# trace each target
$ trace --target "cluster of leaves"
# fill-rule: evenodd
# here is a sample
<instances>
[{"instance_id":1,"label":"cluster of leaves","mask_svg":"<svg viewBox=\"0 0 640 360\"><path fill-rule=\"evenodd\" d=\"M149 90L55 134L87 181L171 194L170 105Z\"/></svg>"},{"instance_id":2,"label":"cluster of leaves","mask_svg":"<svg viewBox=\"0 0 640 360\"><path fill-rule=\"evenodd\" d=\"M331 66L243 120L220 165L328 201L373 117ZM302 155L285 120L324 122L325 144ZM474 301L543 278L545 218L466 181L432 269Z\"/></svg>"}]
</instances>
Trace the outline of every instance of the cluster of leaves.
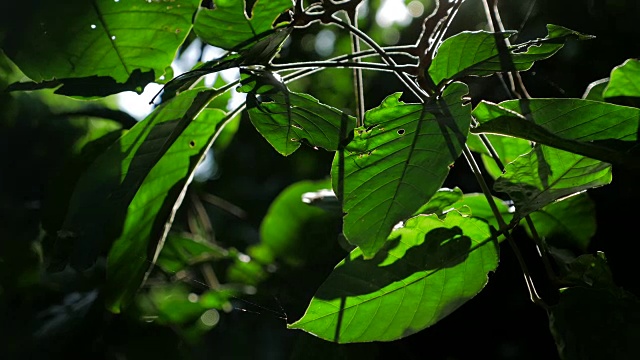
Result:
<instances>
[{"instance_id":1,"label":"cluster of leaves","mask_svg":"<svg viewBox=\"0 0 640 360\"><path fill-rule=\"evenodd\" d=\"M434 325L480 292L498 266L501 241L515 245L511 233L521 225L537 244L559 296L551 303L539 297L523 263L531 298L548 310L553 334L562 357L581 359L594 346L611 347L611 339L634 338L640 319L631 318L633 329L585 342L598 319L582 319L576 304L595 304L616 313L602 319L627 317L638 307L635 297L614 285L603 254L584 254L593 235L593 205L584 191L612 182L612 167L637 168L636 148L640 115L638 106L640 67L633 58L613 70L609 79L592 84L583 98L536 99L525 96L497 104L483 101L472 107L466 79L504 73L516 74L557 53L567 41L587 41L590 36L555 25L548 25L546 37L511 45L509 39L515 32L464 31L442 40L462 1L443 2L425 22L417 44L395 49L383 49L351 23L361 1L322 1L305 7L303 1L277 0L219 0L209 7L192 0L155 1L100 0L85 2L77 0L64 7L45 2L28 21L6 33L3 50L29 80L9 85L13 91L53 88L58 96L94 99L125 91L138 91L151 82L166 83L159 103L149 116L126 130L118 129L84 145L85 158L73 172L65 174L68 189L54 204L67 210L46 224L47 237L54 240L52 268L107 274L99 288L101 302L111 313L131 312L164 323L185 326L187 335L196 338L215 325L221 312L231 311L233 298L248 293L270 274L267 266L275 258L292 267L341 241L350 251L317 290L303 316L287 327L304 330L326 340L342 343L397 340ZM225 148L217 141L233 135L233 120L244 110L255 128L277 152L287 157L304 145L335 153L329 182L302 182L289 187L273 203L261 226L261 242L244 253L206 241L210 225L203 220L186 233L172 227L198 168L212 147ZM418 102L404 103L402 92L391 92L378 106L355 114L324 104L309 94L290 91L287 84L312 73L331 67L352 67L359 78L363 69L394 72ZM345 29L371 48L319 62L279 64L278 53L291 33L317 22ZM190 34L205 43L225 50L226 54L173 78L171 62ZM198 295L182 285L140 291L144 284L157 280L157 268L173 277L199 266L208 288ZM442 188L452 164L464 155L485 194ZM230 69L239 69L240 80L208 88L201 77ZM303 231L310 224L325 237L316 248L305 247ZM230 111L224 105L232 87L246 94L246 102ZM211 269L226 262L232 283L220 283ZM474 159L474 153L481 155L486 176ZM82 299L94 302L95 292ZM554 238L564 239L556 244L545 240ZM367 96L355 87L356 97Z\"/></svg>"}]
</instances>

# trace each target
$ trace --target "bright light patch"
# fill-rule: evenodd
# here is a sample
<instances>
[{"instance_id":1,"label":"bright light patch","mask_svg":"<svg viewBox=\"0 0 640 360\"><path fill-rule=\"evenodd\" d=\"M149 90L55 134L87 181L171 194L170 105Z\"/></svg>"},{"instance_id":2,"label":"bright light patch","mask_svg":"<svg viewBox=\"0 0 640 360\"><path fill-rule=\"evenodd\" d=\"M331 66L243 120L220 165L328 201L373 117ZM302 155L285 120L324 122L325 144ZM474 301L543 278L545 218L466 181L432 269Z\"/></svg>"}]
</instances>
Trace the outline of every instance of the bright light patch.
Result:
<instances>
[{"instance_id":1,"label":"bright light patch","mask_svg":"<svg viewBox=\"0 0 640 360\"><path fill-rule=\"evenodd\" d=\"M219 322L220 318L220 316L217 310L213 309L210 309L206 311L201 315L200 320L205 326L209 327L213 327Z\"/></svg>"},{"instance_id":2,"label":"bright light patch","mask_svg":"<svg viewBox=\"0 0 640 360\"><path fill-rule=\"evenodd\" d=\"M317 53L322 56L329 56L333 53L334 49L334 45L336 38L335 34L331 30L323 29L316 35L314 47Z\"/></svg>"},{"instance_id":3,"label":"bright light patch","mask_svg":"<svg viewBox=\"0 0 640 360\"><path fill-rule=\"evenodd\" d=\"M376 14L376 21L378 25L384 28L390 27L395 23L404 26L408 25L411 21L412 17L405 5L403 0L383 0Z\"/></svg>"},{"instance_id":4,"label":"bright light patch","mask_svg":"<svg viewBox=\"0 0 640 360\"><path fill-rule=\"evenodd\" d=\"M424 6L422 2L421 1L413 0L415 1L411 1L407 6L407 9L411 16L415 18L415 17L419 17L423 15L424 11Z\"/></svg>"}]
</instances>

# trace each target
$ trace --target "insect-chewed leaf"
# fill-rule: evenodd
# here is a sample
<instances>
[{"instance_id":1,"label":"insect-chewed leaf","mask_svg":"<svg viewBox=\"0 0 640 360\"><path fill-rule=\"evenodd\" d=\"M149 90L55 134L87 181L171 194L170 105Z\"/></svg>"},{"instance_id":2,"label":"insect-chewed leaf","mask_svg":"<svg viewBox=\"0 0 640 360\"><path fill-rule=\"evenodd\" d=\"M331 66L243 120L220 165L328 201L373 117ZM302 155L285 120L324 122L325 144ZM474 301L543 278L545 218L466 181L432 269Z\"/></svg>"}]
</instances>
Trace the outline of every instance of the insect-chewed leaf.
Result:
<instances>
[{"instance_id":1,"label":"insect-chewed leaf","mask_svg":"<svg viewBox=\"0 0 640 360\"><path fill-rule=\"evenodd\" d=\"M496 41L503 41L503 38L515 34L515 31L498 34L485 31L477 31L473 32L465 31L448 38L440 45L428 71L435 84L440 86L444 83L466 76L486 76L503 71L508 71L499 51ZM515 70L522 71L529 70L535 61L546 59L552 56L564 46L563 42L571 38L583 40L591 37L560 26L547 24L548 35L544 38L531 41L526 43L514 45L509 48L510 61Z\"/></svg>"},{"instance_id":2,"label":"insect-chewed leaf","mask_svg":"<svg viewBox=\"0 0 640 360\"><path fill-rule=\"evenodd\" d=\"M245 12L246 0L217 0L214 9L207 9L201 8L195 19L194 30L203 41L214 46L229 50L239 50L243 48L247 48L255 42L259 40L261 35L270 33L278 16L294 6L290 0L255 0L249 18Z\"/></svg>"},{"instance_id":3,"label":"insect-chewed leaf","mask_svg":"<svg viewBox=\"0 0 640 360\"><path fill-rule=\"evenodd\" d=\"M463 98L468 92L467 86L461 83L453 83L445 90L442 98L430 104L406 104L400 101L400 94L391 95L378 107L366 112L363 127L356 129L354 138L347 146L344 152L338 152L334 160L332 174L334 192L343 200L344 224L344 234L349 242L360 247L366 257L372 257L382 247L394 225L415 213L440 188L449 172L449 167L459 156L465 143L470 124L470 106L463 104Z\"/></svg>"},{"instance_id":4,"label":"insect-chewed leaf","mask_svg":"<svg viewBox=\"0 0 640 360\"><path fill-rule=\"evenodd\" d=\"M452 210L442 222L436 215L426 216L422 215L409 219L404 227L394 231L383 249L373 259L365 260L361 251L357 249L338 265L317 291L302 318L288 327L304 330L324 339L341 343L395 340L412 334L434 324L451 313L482 290L487 282L487 274L498 267L498 245L491 237L489 226L481 220L464 217Z\"/></svg>"}]
</instances>

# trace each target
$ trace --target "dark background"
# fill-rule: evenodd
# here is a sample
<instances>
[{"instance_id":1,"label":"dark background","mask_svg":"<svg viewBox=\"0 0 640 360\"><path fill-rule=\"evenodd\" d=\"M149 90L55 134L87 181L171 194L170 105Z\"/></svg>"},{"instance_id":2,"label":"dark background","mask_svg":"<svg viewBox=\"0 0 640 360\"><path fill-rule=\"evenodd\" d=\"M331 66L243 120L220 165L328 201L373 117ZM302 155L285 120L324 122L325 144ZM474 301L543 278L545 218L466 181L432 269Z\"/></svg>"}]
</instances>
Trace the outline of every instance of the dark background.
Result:
<instances>
[{"instance_id":1,"label":"dark background","mask_svg":"<svg viewBox=\"0 0 640 360\"><path fill-rule=\"evenodd\" d=\"M530 302L522 274L510 248L504 244L498 269L480 294L434 326L396 342L340 345L328 343L302 332L286 329L286 322L273 313L286 312L289 324L300 317L315 290L345 252L338 247L313 265L299 269L284 267L258 287L258 293L250 302L237 301L236 307L252 310L223 313L219 324L194 345L182 341L176 329L105 313L98 300L48 339L35 336L42 323L41 312L62 305L70 290L51 288L42 275L48 248L42 241L42 221L48 198L61 189L53 180L72 155L71 146L84 132L69 119L52 118L49 108L31 97L2 94L0 130L0 254L0 354L3 359L43 358L126 359L174 358L217 359L390 359L558 359L555 343L549 331L546 311ZM590 41L571 41L551 59L538 62L522 77L532 97L581 97L590 82L607 77L612 68L638 55L640 6L636 0L540 0L536 1L502 1L501 10L506 29L520 30L517 42L545 36L545 24L551 23L596 36ZM272 200L287 186L299 180L327 178L332 154L305 148L286 158L279 156L243 118L236 136L226 150L217 156L218 170L214 178L193 186L221 197L244 209L249 215L241 221L214 207L207 207L217 235L225 245L242 250L259 242L259 224ZM634 253L628 249L638 238L633 229L637 216L632 209L640 198L636 172L614 168L612 185L588 191L596 206L598 228L589 251L605 251L617 284L636 295L640 294ZM331 70L294 85L296 91L307 91L324 102L345 109L353 109L353 96L340 87L350 83L350 70ZM391 92L403 90L392 75L365 73L366 108L374 107ZM466 0L449 33L484 28L484 14L480 1ZM469 79L473 103L483 99L497 101L508 99L498 78ZM305 34L316 32L320 26L295 32L282 57L292 62L322 58L305 44ZM535 250L523 236L520 245L543 297L550 293ZM458 161L445 185L471 192L479 190L465 163ZM415 43L422 22L416 20L401 31L400 43ZM83 293L91 292L91 279L76 282L70 289ZM362 21L363 28L381 37L370 16ZM337 50L344 48L348 39L338 36Z\"/></svg>"}]
</instances>

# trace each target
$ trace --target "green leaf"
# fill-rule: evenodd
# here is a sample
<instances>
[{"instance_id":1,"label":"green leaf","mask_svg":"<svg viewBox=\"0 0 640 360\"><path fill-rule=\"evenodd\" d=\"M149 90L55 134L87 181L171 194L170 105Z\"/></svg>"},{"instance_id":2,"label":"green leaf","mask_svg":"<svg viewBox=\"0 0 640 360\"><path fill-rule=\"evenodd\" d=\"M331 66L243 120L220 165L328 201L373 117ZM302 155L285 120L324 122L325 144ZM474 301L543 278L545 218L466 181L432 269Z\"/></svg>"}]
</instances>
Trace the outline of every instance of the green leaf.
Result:
<instances>
[{"instance_id":1,"label":"green leaf","mask_svg":"<svg viewBox=\"0 0 640 360\"><path fill-rule=\"evenodd\" d=\"M583 193L569 198L562 201L552 203L537 211L530 214L531 219L535 225L535 229L540 237L544 237L550 245L559 248L575 248L584 252L587 251L591 239L595 234L597 221L595 213L595 205L587 194ZM528 226L524 227L531 237L531 231Z\"/></svg>"},{"instance_id":2,"label":"green leaf","mask_svg":"<svg viewBox=\"0 0 640 360\"><path fill-rule=\"evenodd\" d=\"M342 343L376 341L390 341L402 338L433 325L451 313L482 290L488 279L487 274L495 270L498 264L498 245L492 240L488 225L481 220L466 218L453 211L442 221L435 215L426 216L422 215L409 219L404 227L396 230L392 233L384 249L372 259L366 261L360 249L353 250L347 258L340 263L317 291L303 317L288 327L306 331L326 340Z\"/></svg>"},{"instance_id":3,"label":"green leaf","mask_svg":"<svg viewBox=\"0 0 640 360\"><path fill-rule=\"evenodd\" d=\"M464 195L463 199L453 204L453 207L460 210L464 205L471 210L470 217L481 219L485 221L491 226L497 230L501 228L500 227L495 215L491 208L487 199L483 193L470 193ZM510 211L509 203L494 196L493 199L500 214L507 224L512 220L513 215ZM505 239L504 236L500 236L498 240L501 241Z\"/></svg>"},{"instance_id":4,"label":"green leaf","mask_svg":"<svg viewBox=\"0 0 640 360\"><path fill-rule=\"evenodd\" d=\"M426 204L421 207L414 215L425 214L425 215L432 214L442 214L446 210L453 209L453 204L462 199L464 195L460 189L456 187L455 189L442 188L437 191Z\"/></svg>"},{"instance_id":5,"label":"green leaf","mask_svg":"<svg viewBox=\"0 0 640 360\"><path fill-rule=\"evenodd\" d=\"M609 78L602 78L604 79L597 80L589 84L582 97L582 99L589 100L599 101L604 102L605 100L603 96L605 90L609 82Z\"/></svg>"},{"instance_id":6,"label":"green leaf","mask_svg":"<svg viewBox=\"0 0 640 360\"><path fill-rule=\"evenodd\" d=\"M145 85L165 74L165 69L170 67L177 51L192 28L191 20L200 1L195 0L178 0L170 2L149 1L71 0L62 5L54 2L42 2L32 9L33 13L19 27L8 31L3 49L28 77L37 83L53 81L55 86L62 82L66 90L60 89L64 94L96 96L128 90L141 92ZM111 91L104 91L106 86Z\"/></svg>"},{"instance_id":7,"label":"green leaf","mask_svg":"<svg viewBox=\"0 0 640 360\"><path fill-rule=\"evenodd\" d=\"M300 266L306 263L318 261L338 244L337 240L340 233L340 215L328 212L303 202L302 198L303 194L321 189L325 189L330 186L330 181L303 181L292 184L283 190L272 203L260 226L261 241L260 246L268 249L277 258L292 266Z\"/></svg>"},{"instance_id":8,"label":"green leaf","mask_svg":"<svg viewBox=\"0 0 640 360\"><path fill-rule=\"evenodd\" d=\"M518 138L486 134L487 139L488 139L503 165L505 165L513 161L519 156L527 153L531 150L532 146L530 141ZM491 155L484 145L476 135L468 137L475 140L466 142L470 149L481 154L481 158L486 171L494 179L496 179L502 175L502 171L496 163L495 159Z\"/></svg>"},{"instance_id":9,"label":"green leaf","mask_svg":"<svg viewBox=\"0 0 640 360\"><path fill-rule=\"evenodd\" d=\"M592 37L550 23L547 27L548 34L545 38L533 40L525 43L514 45L508 48L511 60L507 59L502 59L496 41L501 41L517 32L513 31L498 34L485 31L477 31L473 32L465 31L457 34L447 39L440 45L428 71L435 84L441 87L444 83L468 76L488 76L497 72L508 71L508 67L512 64L515 70L522 71L529 70L535 61L549 58L562 48L566 40L572 38L584 40Z\"/></svg>"},{"instance_id":10,"label":"green leaf","mask_svg":"<svg viewBox=\"0 0 640 360\"><path fill-rule=\"evenodd\" d=\"M604 98L625 97L640 97L640 85L638 82L640 79L640 60L634 59L629 59L621 65L614 68L611 73L609 82L603 94Z\"/></svg>"},{"instance_id":11,"label":"green leaf","mask_svg":"<svg viewBox=\"0 0 640 360\"><path fill-rule=\"evenodd\" d=\"M156 264L165 271L171 274L175 274L179 271L198 263L228 257L227 251L212 244L207 242L194 239L181 234L169 233L157 259Z\"/></svg>"},{"instance_id":12,"label":"green leaf","mask_svg":"<svg viewBox=\"0 0 640 360\"><path fill-rule=\"evenodd\" d=\"M247 95L247 107L249 116L252 123L260 133L280 154L287 156L296 151L302 143L332 151L338 150L343 139L352 132L355 126L355 118L346 114L338 109L321 103L309 94L291 92L270 74L259 75L258 83Z\"/></svg>"},{"instance_id":13,"label":"green leaf","mask_svg":"<svg viewBox=\"0 0 640 360\"><path fill-rule=\"evenodd\" d=\"M249 12L244 10L247 5L245 0L218 0L214 2L215 9L200 8L196 16L194 24L194 31L205 43L228 50L239 50L248 47L261 38L271 33L274 27L276 19L284 12L293 6L291 0L256 0Z\"/></svg>"},{"instance_id":14,"label":"green leaf","mask_svg":"<svg viewBox=\"0 0 640 360\"><path fill-rule=\"evenodd\" d=\"M180 129L180 122L168 133L156 140L172 143L152 169L147 168L148 173L128 207L122 233L114 242L107 259L107 271L106 304L111 311L116 312L129 303L146 277L151 266L157 258L176 212L180 205L187 187L191 181L194 170L219 132L227 116L223 111L216 109L205 109L199 116L191 121L175 136L175 131ZM202 107L206 106L206 99L211 99L208 91L195 91L194 102L198 102L200 96L204 98ZM160 127L171 124L167 122Z\"/></svg>"},{"instance_id":15,"label":"green leaf","mask_svg":"<svg viewBox=\"0 0 640 360\"><path fill-rule=\"evenodd\" d=\"M152 169L159 161L215 93L211 91L191 91L160 106L144 120L138 123L112 145L92 163L78 181L70 202L68 214L61 231L61 236L75 238L74 252L71 259L72 265L77 268L85 268L91 265L99 254L107 249L112 240L120 236L127 209L139 188Z\"/></svg>"},{"instance_id":16,"label":"green leaf","mask_svg":"<svg viewBox=\"0 0 640 360\"><path fill-rule=\"evenodd\" d=\"M640 124L640 109L595 101L579 99L555 98L557 99L534 99L505 101L497 105L487 102L482 102L473 110L473 115L481 124L470 131L474 133L493 133L525 139L621 166L635 167L640 166L637 156L629 151L638 143L637 130Z\"/></svg>"},{"instance_id":17,"label":"green leaf","mask_svg":"<svg viewBox=\"0 0 640 360\"><path fill-rule=\"evenodd\" d=\"M609 184L612 179L611 168L609 164L568 152L541 145L536 147L528 154L520 157L506 167L505 174L494 182L494 189L499 192L507 193L515 203L517 220L557 200L588 189Z\"/></svg>"},{"instance_id":18,"label":"green leaf","mask_svg":"<svg viewBox=\"0 0 640 360\"><path fill-rule=\"evenodd\" d=\"M379 107L366 111L364 118L364 126L356 129L354 138L346 147L344 153L337 153L332 167L333 189L343 202L344 222L344 234L349 242L361 248L366 257L371 258L383 245L394 225L412 215L424 205L442 185L449 172L449 166L460 156L470 125L470 107L463 103L463 98L468 92L467 86L461 83L453 83L445 90L442 98L426 105L418 104L406 104L398 100L402 94L397 93L386 98Z\"/></svg>"}]
</instances>

